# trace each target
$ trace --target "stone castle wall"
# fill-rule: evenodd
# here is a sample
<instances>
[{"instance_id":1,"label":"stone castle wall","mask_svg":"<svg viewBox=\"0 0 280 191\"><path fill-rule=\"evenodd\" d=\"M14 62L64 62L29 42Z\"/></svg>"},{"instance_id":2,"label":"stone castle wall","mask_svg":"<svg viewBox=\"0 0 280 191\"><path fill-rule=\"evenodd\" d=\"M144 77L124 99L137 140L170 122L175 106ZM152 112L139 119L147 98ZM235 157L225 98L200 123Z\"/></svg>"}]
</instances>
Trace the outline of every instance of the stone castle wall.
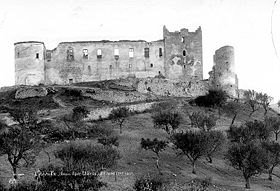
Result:
<instances>
[{"instance_id":1,"label":"stone castle wall","mask_svg":"<svg viewBox=\"0 0 280 191\"><path fill-rule=\"evenodd\" d=\"M68 84L70 81L74 83L78 82L107 80L111 79L124 78L130 76L141 77L156 76L159 72L164 73L164 58L159 53L159 48L163 53L163 42L161 41L150 42L140 41L123 41L113 42L84 42L60 43L56 49L51 54L51 58L45 63L46 81L47 84ZM71 61L67 61L67 51L72 47L74 59ZM145 57L144 52L145 48L149 49L148 57ZM87 49L88 55L86 59L83 56L83 51ZM101 50L101 58L98 58L98 49ZM116 50L118 52L118 56L114 55ZM133 49L133 53L128 52ZM131 58L129 54L133 54Z\"/></svg>"},{"instance_id":2,"label":"stone castle wall","mask_svg":"<svg viewBox=\"0 0 280 191\"><path fill-rule=\"evenodd\" d=\"M26 42L24 43L16 43L15 46L15 84L18 85L37 85L45 82L44 58L45 47L43 42Z\"/></svg>"},{"instance_id":3,"label":"stone castle wall","mask_svg":"<svg viewBox=\"0 0 280 191\"><path fill-rule=\"evenodd\" d=\"M201 80L203 79L203 66L202 45L202 32L200 27L194 32L189 32L188 29L181 29L181 31L169 32L164 26L163 31L165 51L165 74L168 79L175 79L180 81Z\"/></svg>"}]
</instances>

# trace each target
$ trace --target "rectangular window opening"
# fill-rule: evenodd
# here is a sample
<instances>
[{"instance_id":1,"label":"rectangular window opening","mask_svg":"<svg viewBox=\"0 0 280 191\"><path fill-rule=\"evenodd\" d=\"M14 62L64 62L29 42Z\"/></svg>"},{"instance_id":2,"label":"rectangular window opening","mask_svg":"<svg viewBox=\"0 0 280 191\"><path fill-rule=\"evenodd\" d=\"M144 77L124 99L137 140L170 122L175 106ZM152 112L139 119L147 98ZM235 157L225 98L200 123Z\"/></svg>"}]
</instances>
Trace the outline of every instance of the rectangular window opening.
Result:
<instances>
[{"instance_id":1,"label":"rectangular window opening","mask_svg":"<svg viewBox=\"0 0 280 191\"><path fill-rule=\"evenodd\" d=\"M133 58L134 54L134 50L135 49L131 48L129 50L129 58Z\"/></svg>"},{"instance_id":2,"label":"rectangular window opening","mask_svg":"<svg viewBox=\"0 0 280 191\"><path fill-rule=\"evenodd\" d=\"M159 48L159 57L162 57L163 53L162 55L162 48Z\"/></svg>"},{"instance_id":3,"label":"rectangular window opening","mask_svg":"<svg viewBox=\"0 0 280 191\"><path fill-rule=\"evenodd\" d=\"M116 48L114 50L114 55L116 60L119 59L119 50L120 49Z\"/></svg>"},{"instance_id":4,"label":"rectangular window opening","mask_svg":"<svg viewBox=\"0 0 280 191\"><path fill-rule=\"evenodd\" d=\"M83 59L88 59L88 49L83 49Z\"/></svg>"},{"instance_id":5,"label":"rectangular window opening","mask_svg":"<svg viewBox=\"0 0 280 191\"><path fill-rule=\"evenodd\" d=\"M36 59L39 59L39 53L36 53Z\"/></svg>"},{"instance_id":6,"label":"rectangular window opening","mask_svg":"<svg viewBox=\"0 0 280 191\"><path fill-rule=\"evenodd\" d=\"M101 49L98 49L97 52L97 58L100 59L102 58L102 53Z\"/></svg>"},{"instance_id":7,"label":"rectangular window opening","mask_svg":"<svg viewBox=\"0 0 280 191\"><path fill-rule=\"evenodd\" d=\"M145 58L149 58L149 48L144 48L144 56Z\"/></svg>"}]
</instances>

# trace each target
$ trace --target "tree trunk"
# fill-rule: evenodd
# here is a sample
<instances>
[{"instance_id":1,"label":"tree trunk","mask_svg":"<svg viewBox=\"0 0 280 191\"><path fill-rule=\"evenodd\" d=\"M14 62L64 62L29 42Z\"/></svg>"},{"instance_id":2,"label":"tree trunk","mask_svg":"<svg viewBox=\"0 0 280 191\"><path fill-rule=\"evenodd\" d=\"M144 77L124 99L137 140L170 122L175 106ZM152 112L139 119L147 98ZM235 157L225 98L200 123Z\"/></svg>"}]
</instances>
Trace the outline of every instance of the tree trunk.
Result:
<instances>
[{"instance_id":1,"label":"tree trunk","mask_svg":"<svg viewBox=\"0 0 280 191\"><path fill-rule=\"evenodd\" d=\"M250 178L245 178L246 182L245 187L246 189L250 189Z\"/></svg>"},{"instance_id":2,"label":"tree trunk","mask_svg":"<svg viewBox=\"0 0 280 191\"><path fill-rule=\"evenodd\" d=\"M212 164L212 160L213 162L211 155L207 155L207 158L206 158L208 162Z\"/></svg>"},{"instance_id":3,"label":"tree trunk","mask_svg":"<svg viewBox=\"0 0 280 191\"><path fill-rule=\"evenodd\" d=\"M122 125L120 125L120 134L122 134Z\"/></svg>"},{"instance_id":4,"label":"tree trunk","mask_svg":"<svg viewBox=\"0 0 280 191\"><path fill-rule=\"evenodd\" d=\"M196 174L195 167L195 161L193 161L192 164L192 173L195 174Z\"/></svg>"},{"instance_id":5,"label":"tree trunk","mask_svg":"<svg viewBox=\"0 0 280 191\"><path fill-rule=\"evenodd\" d=\"M156 162L156 166L158 170L159 174L163 175L162 174L162 173L159 166L159 157L157 157Z\"/></svg>"},{"instance_id":6,"label":"tree trunk","mask_svg":"<svg viewBox=\"0 0 280 191\"><path fill-rule=\"evenodd\" d=\"M265 109L264 116L266 116L267 112L267 108L265 107L263 108Z\"/></svg>"},{"instance_id":7,"label":"tree trunk","mask_svg":"<svg viewBox=\"0 0 280 191\"><path fill-rule=\"evenodd\" d=\"M237 116L237 114L235 114L231 122L231 126L230 124L231 127L233 125L235 120Z\"/></svg>"},{"instance_id":8,"label":"tree trunk","mask_svg":"<svg viewBox=\"0 0 280 191\"><path fill-rule=\"evenodd\" d=\"M275 139L277 142L278 138L278 133L275 133Z\"/></svg>"},{"instance_id":9,"label":"tree trunk","mask_svg":"<svg viewBox=\"0 0 280 191\"><path fill-rule=\"evenodd\" d=\"M13 167L13 171L14 175L13 175L15 179L18 179L17 172L17 170L16 165L13 165L12 169Z\"/></svg>"},{"instance_id":10,"label":"tree trunk","mask_svg":"<svg viewBox=\"0 0 280 191\"><path fill-rule=\"evenodd\" d=\"M269 174L268 180L272 181L272 174L274 166L272 166L269 170L268 172Z\"/></svg>"},{"instance_id":11,"label":"tree trunk","mask_svg":"<svg viewBox=\"0 0 280 191\"><path fill-rule=\"evenodd\" d=\"M250 111L249 118L251 118L251 117L254 112L253 110L251 113Z\"/></svg>"}]
</instances>

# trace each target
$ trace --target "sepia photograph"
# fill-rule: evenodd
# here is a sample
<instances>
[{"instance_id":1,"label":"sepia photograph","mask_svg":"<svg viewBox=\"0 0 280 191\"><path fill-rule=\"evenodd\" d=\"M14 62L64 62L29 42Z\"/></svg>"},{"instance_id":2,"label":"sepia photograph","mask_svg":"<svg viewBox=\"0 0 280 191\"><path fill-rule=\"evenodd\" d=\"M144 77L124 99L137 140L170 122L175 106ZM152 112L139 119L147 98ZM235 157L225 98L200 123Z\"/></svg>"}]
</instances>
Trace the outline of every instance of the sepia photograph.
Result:
<instances>
[{"instance_id":1,"label":"sepia photograph","mask_svg":"<svg viewBox=\"0 0 280 191\"><path fill-rule=\"evenodd\" d=\"M280 1L275 0L9 0L0 0L0 121L0 191L250 191L280 191Z\"/></svg>"}]
</instances>

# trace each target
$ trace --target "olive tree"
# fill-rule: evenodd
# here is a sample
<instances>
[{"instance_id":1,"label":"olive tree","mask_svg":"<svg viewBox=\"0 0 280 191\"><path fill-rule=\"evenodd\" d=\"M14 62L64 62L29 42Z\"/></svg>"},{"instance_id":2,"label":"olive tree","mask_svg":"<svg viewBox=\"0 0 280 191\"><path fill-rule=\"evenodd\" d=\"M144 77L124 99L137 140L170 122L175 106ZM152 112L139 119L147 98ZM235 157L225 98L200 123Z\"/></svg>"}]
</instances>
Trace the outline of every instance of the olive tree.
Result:
<instances>
[{"instance_id":1,"label":"olive tree","mask_svg":"<svg viewBox=\"0 0 280 191\"><path fill-rule=\"evenodd\" d=\"M265 110L264 115L265 117L269 108L269 105L273 99L274 98L270 96L265 93L257 93L256 95L257 99L264 109Z\"/></svg>"},{"instance_id":2,"label":"olive tree","mask_svg":"<svg viewBox=\"0 0 280 191\"><path fill-rule=\"evenodd\" d=\"M225 156L226 158L229 162L232 167L236 169L241 171L246 182L245 187L250 190L250 179L251 177L262 173L266 171L269 167L269 160L265 150L260 146L254 143L251 142L246 144L240 143L233 143L229 148Z\"/></svg>"},{"instance_id":3,"label":"olive tree","mask_svg":"<svg viewBox=\"0 0 280 191\"><path fill-rule=\"evenodd\" d=\"M121 135L122 131L123 124L127 118L130 114L131 113L129 109L130 108L124 107L120 107L113 109L109 115L109 120L110 118L112 122L118 124L120 129L120 133Z\"/></svg>"},{"instance_id":4,"label":"olive tree","mask_svg":"<svg viewBox=\"0 0 280 191\"><path fill-rule=\"evenodd\" d=\"M156 137L154 140L153 140L141 138L141 148L142 148L146 150L150 150L155 153L157 158L156 161L156 166L160 174L162 174L160 170L159 163L160 158L159 153L164 150L167 146L167 141L158 140Z\"/></svg>"},{"instance_id":5,"label":"olive tree","mask_svg":"<svg viewBox=\"0 0 280 191\"><path fill-rule=\"evenodd\" d=\"M192 114L188 114L188 116L191 122L191 126L199 129L205 131L209 131L214 127L216 126L217 117L213 114L208 115L202 112L198 111L199 112L193 112Z\"/></svg>"},{"instance_id":6,"label":"olive tree","mask_svg":"<svg viewBox=\"0 0 280 191\"><path fill-rule=\"evenodd\" d=\"M280 132L280 121L279 117L266 117L264 122L265 122L266 127L272 132L273 132L275 136L275 140L277 141L278 140L278 136Z\"/></svg>"},{"instance_id":7,"label":"olive tree","mask_svg":"<svg viewBox=\"0 0 280 191\"><path fill-rule=\"evenodd\" d=\"M269 169L268 171L269 175L268 180L271 180L272 182L272 176L274 168L280 164L280 147L279 143L270 141L271 142L264 142L263 144L264 150L265 148L268 153L269 159Z\"/></svg>"},{"instance_id":8,"label":"olive tree","mask_svg":"<svg viewBox=\"0 0 280 191\"><path fill-rule=\"evenodd\" d=\"M259 105L257 97L257 92L254 90L246 90L244 93L245 102L250 106L251 110L250 115L249 113L249 117L251 117L253 113L259 109Z\"/></svg>"},{"instance_id":9,"label":"olive tree","mask_svg":"<svg viewBox=\"0 0 280 191\"><path fill-rule=\"evenodd\" d=\"M174 144L176 149L179 149L182 153L182 154L186 155L192 164L192 173L196 175L195 164L201 157L206 155L207 154L208 146L207 136L206 132L202 131L185 131L187 132L182 132L173 134L170 138L170 139L173 143Z\"/></svg>"},{"instance_id":10,"label":"olive tree","mask_svg":"<svg viewBox=\"0 0 280 191\"><path fill-rule=\"evenodd\" d=\"M9 162L12 167L13 172L16 179L17 177L17 170L22 163L27 166L34 164L36 156L42 148L42 141L41 130L38 126L39 122L37 118L37 108L32 106L23 106L21 105L16 108L8 108L9 113L15 122L16 124L9 126L3 123L0 123L0 155L6 155Z\"/></svg>"},{"instance_id":11,"label":"olive tree","mask_svg":"<svg viewBox=\"0 0 280 191\"><path fill-rule=\"evenodd\" d=\"M230 125L231 127L234 123L236 119L237 115L241 113L243 109L243 107L242 103L233 101L231 101L229 102L224 105L223 105L222 109L224 113L228 116L232 117L231 123Z\"/></svg>"}]
</instances>

